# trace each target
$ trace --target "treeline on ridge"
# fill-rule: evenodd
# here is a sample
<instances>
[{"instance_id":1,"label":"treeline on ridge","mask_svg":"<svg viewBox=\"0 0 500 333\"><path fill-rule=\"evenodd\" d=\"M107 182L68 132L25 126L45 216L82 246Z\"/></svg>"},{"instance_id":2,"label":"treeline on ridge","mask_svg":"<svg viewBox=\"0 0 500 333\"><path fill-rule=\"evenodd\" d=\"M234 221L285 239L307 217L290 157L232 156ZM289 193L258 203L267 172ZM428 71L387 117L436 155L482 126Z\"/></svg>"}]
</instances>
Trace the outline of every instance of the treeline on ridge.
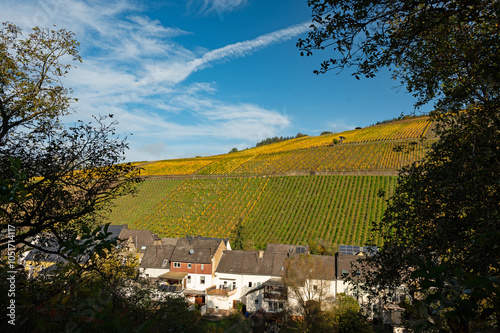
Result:
<instances>
[{"instance_id":1,"label":"treeline on ridge","mask_svg":"<svg viewBox=\"0 0 500 333\"><path fill-rule=\"evenodd\" d=\"M267 138L257 143L256 146L257 147L270 144L288 140L303 137L308 135L302 133L298 133L296 136L282 137L284 136L277 137L277 136L269 138Z\"/></svg>"}]
</instances>

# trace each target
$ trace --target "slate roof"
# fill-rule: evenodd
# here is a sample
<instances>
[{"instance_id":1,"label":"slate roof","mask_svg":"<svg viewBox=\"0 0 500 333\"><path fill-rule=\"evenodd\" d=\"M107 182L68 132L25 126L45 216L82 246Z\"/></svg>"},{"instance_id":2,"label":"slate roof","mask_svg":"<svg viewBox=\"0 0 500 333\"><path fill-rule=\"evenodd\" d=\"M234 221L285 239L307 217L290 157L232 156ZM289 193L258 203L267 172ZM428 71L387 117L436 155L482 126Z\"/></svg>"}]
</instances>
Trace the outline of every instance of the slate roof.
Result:
<instances>
[{"instance_id":1,"label":"slate roof","mask_svg":"<svg viewBox=\"0 0 500 333\"><path fill-rule=\"evenodd\" d=\"M185 238L186 239L195 239L193 238L204 240L219 240L223 241L225 245L228 249L229 251L230 247L229 242L229 238L221 238L209 237L205 237L200 235L194 236L187 235Z\"/></svg>"},{"instance_id":2,"label":"slate roof","mask_svg":"<svg viewBox=\"0 0 500 333\"><path fill-rule=\"evenodd\" d=\"M351 263L355 261L361 257L358 255L347 255L339 253L336 256L337 260L336 261L336 270L337 278L339 279L343 279L342 275L343 271L343 270L349 272L351 271Z\"/></svg>"},{"instance_id":3,"label":"slate roof","mask_svg":"<svg viewBox=\"0 0 500 333\"><path fill-rule=\"evenodd\" d=\"M315 265L314 269L312 270L312 274L311 278L321 280L336 280L336 269L335 271L336 263L336 256L318 255L312 255L314 265Z\"/></svg>"},{"instance_id":4,"label":"slate roof","mask_svg":"<svg viewBox=\"0 0 500 333\"><path fill-rule=\"evenodd\" d=\"M26 256L24 260L25 261L51 262L52 263L67 262L67 260L58 254L52 253L48 253L38 249L32 249ZM39 240L37 245L46 251L57 252L61 250L61 248L56 238L43 238ZM81 254L76 259L81 263L89 260L89 254Z\"/></svg>"},{"instance_id":5,"label":"slate roof","mask_svg":"<svg viewBox=\"0 0 500 333\"><path fill-rule=\"evenodd\" d=\"M171 261L176 262L199 263L210 263L215 253L223 240L218 238L192 237L178 239L178 240L171 258Z\"/></svg>"},{"instance_id":6,"label":"slate roof","mask_svg":"<svg viewBox=\"0 0 500 333\"><path fill-rule=\"evenodd\" d=\"M269 243L266 248L266 252L271 253L294 253L298 254L300 253L305 254L309 254L309 246L307 245L299 245L281 244Z\"/></svg>"},{"instance_id":7,"label":"slate roof","mask_svg":"<svg viewBox=\"0 0 500 333\"><path fill-rule=\"evenodd\" d=\"M120 234L119 238L124 241L129 239L133 239L132 240L137 251L144 253L148 246L152 246L156 242L161 244L161 239L150 231L148 230L143 230L129 229L125 226Z\"/></svg>"},{"instance_id":8,"label":"slate roof","mask_svg":"<svg viewBox=\"0 0 500 333\"><path fill-rule=\"evenodd\" d=\"M259 275L281 277L284 271L285 261L287 258L295 256L303 250L308 254L308 245L268 244L266 251L224 251L222 257L216 270L217 273L238 274ZM300 249L298 253L296 250Z\"/></svg>"},{"instance_id":9,"label":"slate roof","mask_svg":"<svg viewBox=\"0 0 500 333\"><path fill-rule=\"evenodd\" d=\"M258 274L259 266L258 268L259 251L252 251L224 250L222 257L216 270L216 272L220 273L237 274L250 274L254 275Z\"/></svg>"},{"instance_id":10,"label":"slate roof","mask_svg":"<svg viewBox=\"0 0 500 333\"><path fill-rule=\"evenodd\" d=\"M177 244L178 238L162 238L161 241L162 241L162 245L170 245L175 246Z\"/></svg>"},{"instance_id":11,"label":"slate roof","mask_svg":"<svg viewBox=\"0 0 500 333\"><path fill-rule=\"evenodd\" d=\"M140 265L141 268L158 268L169 269L170 267L171 257L174 250L175 246L169 245L157 245L153 246L149 246L145 251ZM164 260L168 260L167 265L163 266Z\"/></svg>"},{"instance_id":12,"label":"slate roof","mask_svg":"<svg viewBox=\"0 0 500 333\"><path fill-rule=\"evenodd\" d=\"M117 237L118 238L123 230L127 228L127 225L109 225L108 228L108 232L112 233L111 234L109 237L109 238L113 238Z\"/></svg>"}]
</instances>

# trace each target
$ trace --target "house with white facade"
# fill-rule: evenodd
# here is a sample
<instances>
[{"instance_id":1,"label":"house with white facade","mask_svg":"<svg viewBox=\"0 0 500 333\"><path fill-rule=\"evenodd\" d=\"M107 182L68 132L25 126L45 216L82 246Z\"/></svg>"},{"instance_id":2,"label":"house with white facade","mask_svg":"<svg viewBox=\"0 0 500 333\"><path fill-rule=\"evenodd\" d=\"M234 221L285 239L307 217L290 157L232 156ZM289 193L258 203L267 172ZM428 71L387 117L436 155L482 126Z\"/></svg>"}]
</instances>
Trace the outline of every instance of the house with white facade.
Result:
<instances>
[{"instance_id":1,"label":"house with white facade","mask_svg":"<svg viewBox=\"0 0 500 333\"><path fill-rule=\"evenodd\" d=\"M143 256L140 261L140 272L142 276L150 279L154 281L159 281L159 276L164 274L170 272L171 258L174 251L175 247L174 245L155 245L153 246L148 246L144 252Z\"/></svg>"},{"instance_id":2,"label":"house with white facade","mask_svg":"<svg viewBox=\"0 0 500 333\"><path fill-rule=\"evenodd\" d=\"M237 302L241 302L245 304L248 312L253 312L261 309L270 310L277 307L287 299L266 299L264 293L261 288L265 283L273 279L279 279L283 274L285 267L284 265L285 259L300 253L308 253L309 249L307 245L268 244L266 251L224 251L218 267L215 274L215 287L207 290L207 297L206 301L208 313L217 313L224 314L228 313L231 309L236 307Z\"/></svg>"},{"instance_id":3,"label":"house with white facade","mask_svg":"<svg viewBox=\"0 0 500 333\"><path fill-rule=\"evenodd\" d=\"M182 289L184 294L189 300L198 304L205 304L205 290L215 284L214 276L221 257L224 250L230 248L228 239L216 238L187 236L178 240L170 257L170 266L169 271L158 276L159 283L178 286Z\"/></svg>"}]
</instances>

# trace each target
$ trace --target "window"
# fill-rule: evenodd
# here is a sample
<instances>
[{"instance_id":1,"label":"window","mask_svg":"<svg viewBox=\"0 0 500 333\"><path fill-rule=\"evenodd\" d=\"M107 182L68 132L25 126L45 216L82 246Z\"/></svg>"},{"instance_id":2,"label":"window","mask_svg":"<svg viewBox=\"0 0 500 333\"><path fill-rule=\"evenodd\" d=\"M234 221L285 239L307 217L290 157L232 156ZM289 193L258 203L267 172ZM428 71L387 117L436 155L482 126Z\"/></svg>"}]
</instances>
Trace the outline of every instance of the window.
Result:
<instances>
[{"instance_id":1,"label":"window","mask_svg":"<svg viewBox=\"0 0 500 333\"><path fill-rule=\"evenodd\" d=\"M231 289L232 290L236 289L236 283L237 282L233 281Z\"/></svg>"},{"instance_id":2,"label":"window","mask_svg":"<svg viewBox=\"0 0 500 333\"><path fill-rule=\"evenodd\" d=\"M252 286L252 282L250 281L248 285L248 287L250 287L251 288Z\"/></svg>"},{"instance_id":3,"label":"window","mask_svg":"<svg viewBox=\"0 0 500 333\"><path fill-rule=\"evenodd\" d=\"M205 269L204 268L204 264L201 264L201 270Z\"/></svg>"},{"instance_id":4,"label":"window","mask_svg":"<svg viewBox=\"0 0 500 333\"><path fill-rule=\"evenodd\" d=\"M283 309L283 304L282 302L278 302L268 301L269 311L275 311L273 312L282 311Z\"/></svg>"},{"instance_id":5,"label":"window","mask_svg":"<svg viewBox=\"0 0 500 333\"><path fill-rule=\"evenodd\" d=\"M142 245L141 248L141 250L146 250L147 246L146 245Z\"/></svg>"},{"instance_id":6,"label":"window","mask_svg":"<svg viewBox=\"0 0 500 333\"><path fill-rule=\"evenodd\" d=\"M259 304L259 299L255 299L255 306L258 306Z\"/></svg>"},{"instance_id":7,"label":"window","mask_svg":"<svg viewBox=\"0 0 500 333\"><path fill-rule=\"evenodd\" d=\"M162 268L163 267L167 266L168 262L168 259L164 259L162 264Z\"/></svg>"},{"instance_id":8,"label":"window","mask_svg":"<svg viewBox=\"0 0 500 333\"><path fill-rule=\"evenodd\" d=\"M188 263L187 266L188 269L191 269L192 268L192 264L190 263Z\"/></svg>"},{"instance_id":9,"label":"window","mask_svg":"<svg viewBox=\"0 0 500 333\"><path fill-rule=\"evenodd\" d=\"M180 262L174 262L174 268L180 268L181 266Z\"/></svg>"},{"instance_id":10,"label":"window","mask_svg":"<svg viewBox=\"0 0 500 333\"><path fill-rule=\"evenodd\" d=\"M217 305L215 308L215 312L218 312L219 308Z\"/></svg>"},{"instance_id":11,"label":"window","mask_svg":"<svg viewBox=\"0 0 500 333\"><path fill-rule=\"evenodd\" d=\"M191 284L191 276L188 275L187 278L187 283L190 284Z\"/></svg>"},{"instance_id":12,"label":"window","mask_svg":"<svg viewBox=\"0 0 500 333\"><path fill-rule=\"evenodd\" d=\"M262 284L259 282L257 282L257 286L260 286Z\"/></svg>"},{"instance_id":13,"label":"window","mask_svg":"<svg viewBox=\"0 0 500 333\"><path fill-rule=\"evenodd\" d=\"M201 285L205 284L205 278L206 277L202 276L200 278L200 284L203 284Z\"/></svg>"}]
</instances>

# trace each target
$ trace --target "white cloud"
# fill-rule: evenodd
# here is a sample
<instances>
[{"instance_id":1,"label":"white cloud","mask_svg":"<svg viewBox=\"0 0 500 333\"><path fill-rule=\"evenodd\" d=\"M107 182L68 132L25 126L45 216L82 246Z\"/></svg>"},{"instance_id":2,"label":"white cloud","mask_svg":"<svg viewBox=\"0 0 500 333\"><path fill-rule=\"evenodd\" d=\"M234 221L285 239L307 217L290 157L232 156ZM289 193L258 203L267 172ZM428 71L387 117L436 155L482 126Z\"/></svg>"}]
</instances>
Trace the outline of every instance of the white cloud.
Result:
<instances>
[{"instance_id":1,"label":"white cloud","mask_svg":"<svg viewBox=\"0 0 500 333\"><path fill-rule=\"evenodd\" d=\"M339 119L335 121L327 123L327 127L325 130L331 131L335 133L338 133L354 129L357 125L349 124L344 120L346 119Z\"/></svg>"},{"instance_id":2,"label":"white cloud","mask_svg":"<svg viewBox=\"0 0 500 333\"><path fill-rule=\"evenodd\" d=\"M263 35L253 39L232 44L201 54L189 50L173 39L190 33L175 27L164 27L159 20L153 20L141 14L141 8L132 1L109 2L96 0L38 0L18 5L6 3L0 16L1 21L9 20L22 26L25 30L34 25L63 27L76 33L76 38L81 44L82 64L77 64L64 81L67 86L73 88L80 101L75 105L77 113L68 117L66 121L71 122L77 119L90 120L92 115L113 113L119 122L118 132L134 134L130 138L131 150L127 155L128 160L160 159L177 157L188 152L204 155L225 152L226 146L248 147L267 137L278 135L292 124L288 116L251 102L224 102L217 98L217 86L215 82L185 82L192 73L222 62L249 55L265 47L290 39L307 30L307 24L300 24ZM204 12L219 10L229 11L246 5L247 1L207 1L201 3Z\"/></svg>"},{"instance_id":3,"label":"white cloud","mask_svg":"<svg viewBox=\"0 0 500 333\"><path fill-rule=\"evenodd\" d=\"M310 24L308 23L301 24L286 28L270 33L263 35L251 40L235 43L207 52L200 58L195 59L191 63L193 70L199 70L204 68L211 63L229 60L235 58L246 56L256 51L269 45L291 39L292 38L307 31Z\"/></svg>"},{"instance_id":4,"label":"white cloud","mask_svg":"<svg viewBox=\"0 0 500 333\"><path fill-rule=\"evenodd\" d=\"M249 1L247 0L189 0L187 4L188 10L195 11L200 14L204 14L215 13L220 15L226 12L230 12L246 6L248 5Z\"/></svg>"}]
</instances>

